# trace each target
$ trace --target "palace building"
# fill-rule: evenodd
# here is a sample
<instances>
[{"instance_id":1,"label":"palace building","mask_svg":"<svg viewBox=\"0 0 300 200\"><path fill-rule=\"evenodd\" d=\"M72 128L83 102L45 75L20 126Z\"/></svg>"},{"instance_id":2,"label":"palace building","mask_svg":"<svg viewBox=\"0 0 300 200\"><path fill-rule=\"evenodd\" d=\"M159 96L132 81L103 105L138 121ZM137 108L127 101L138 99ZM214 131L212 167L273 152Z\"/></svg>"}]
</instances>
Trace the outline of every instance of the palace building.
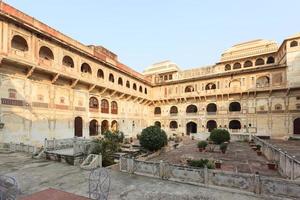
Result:
<instances>
[{"instance_id":1,"label":"palace building","mask_svg":"<svg viewBox=\"0 0 300 200\"><path fill-rule=\"evenodd\" d=\"M117 55L101 46L95 45L86 46L1 1L0 3L0 96L1 100L0 113L0 141L33 144L42 144L45 138L94 137L108 129L119 129L128 137L135 137L144 128L153 124L160 126L170 135L177 134L206 133L216 128L228 129L231 133L264 135L274 138L286 138L300 133L300 33L287 38L279 45L272 40L255 40L234 45L223 53L219 61L212 65L183 71L175 63L168 61L153 64L141 74L120 62Z\"/></svg>"}]
</instances>

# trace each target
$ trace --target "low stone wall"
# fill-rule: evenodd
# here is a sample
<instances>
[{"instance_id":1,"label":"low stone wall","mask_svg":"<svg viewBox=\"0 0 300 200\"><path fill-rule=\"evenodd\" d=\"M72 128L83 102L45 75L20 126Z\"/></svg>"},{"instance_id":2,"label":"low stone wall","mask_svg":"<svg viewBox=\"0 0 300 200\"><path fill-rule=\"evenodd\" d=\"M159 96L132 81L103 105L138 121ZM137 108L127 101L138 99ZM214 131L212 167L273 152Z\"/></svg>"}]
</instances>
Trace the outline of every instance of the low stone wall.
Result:
<instances>
[{"instance_id":1,"label":"low stone wall","mask_svg":"<svg viewBox=\"0 0 300 200\"><path fill-rule=\"evenodd\" d=\"M9 147L9 150L12 152L23 152L31 154L35 154L38 150L38 148L34 146L22 144L23 143L19 144L10 143L6 145L10 146Z\"/></svg>"},{"instance_id":2,"label":"low stone wall","mask_svg":"<svg viewBox=\"0 0 300 200\"><path fill-rule=\"evenodd\" d=\"M141 161L130 158L121 157L119 163L120 171L135 174L169 180L207 187L219 187L231 189L235 189L268 197L272 196L293 198L300 199L300 182L297 182L289 180L270 177L262 176L255 174L237 173L214 170L195 168L186 166L174 165L163 162L156 163L158 162Z\"/></svg>"},{"instance_id":3,"label":"low stone wall","mask_svg":"<svg viewBox=\"0 0 300 200\"><path fill-rule=\"evenodd\" d=\"M261 145L261 150L264 156L270 161L277 163L279 172L282 176L290 178L291 180L300 179L300 161L295 158L284 151L269 143L265 140L259 138L253 135L252 139L254 140L255 144Z\"/></svg>"}]
</instances>

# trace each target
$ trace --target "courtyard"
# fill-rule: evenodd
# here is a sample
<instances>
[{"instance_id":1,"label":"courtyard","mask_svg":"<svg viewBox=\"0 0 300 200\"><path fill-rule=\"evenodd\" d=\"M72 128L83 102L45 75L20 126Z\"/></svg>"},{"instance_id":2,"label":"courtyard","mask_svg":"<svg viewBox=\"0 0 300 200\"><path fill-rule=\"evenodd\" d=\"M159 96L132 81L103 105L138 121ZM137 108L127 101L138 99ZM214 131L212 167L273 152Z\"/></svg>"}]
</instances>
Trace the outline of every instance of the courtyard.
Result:
<instances>
[{"instance_id":1,"label":"courtyard","mask_svg":"<svg viewBox=\"0 0 300 200\"><path fill-rule=\"evenodd\" d=\"M203 158L211 160L222 160L222 170L227 171L246 173L252 173L252 174L257 172L262 175L272 176L279 177L280 175L277 171L269 170L267 166L267 159L263 156L258 156L254 149L253 151L247 142L230 142L227 150L225 154L220 153L217 146L214 152L199 152L197 145L198 140L192 140L187 137L183 137L182 145L175 149L168 152L162 153L158 156L151 159L153 161L158 161L162 160L168 162L172 164L185 164L185 159L199 159Z\"/></svg>"},{"instance_id":2,"label":"courtyard","mask_svg":"<svg viewBox=\"0 0 300 200\"><path fill-rule=\"evenodd\" d=\"M0 173L3 174L15 177L19 185L21 197L49 188L53 188L62 190L84 196L88 196L88 179L89 171L83 170L76 166L71 166L67 164L44 160L36 160L25 154L19 153L12 153L8 154L0 154ZM109 198L111 200L127 199L130 200L153 199L180 200L197 199L214 200L221 199L240 200L261 199L263 198L246 193L228 190L221 190L208 188L204 188L196 186L157 179L119 172L117 166L115 170L110 170L111 180L111 184Z\"/></svg>"}]
</instances>

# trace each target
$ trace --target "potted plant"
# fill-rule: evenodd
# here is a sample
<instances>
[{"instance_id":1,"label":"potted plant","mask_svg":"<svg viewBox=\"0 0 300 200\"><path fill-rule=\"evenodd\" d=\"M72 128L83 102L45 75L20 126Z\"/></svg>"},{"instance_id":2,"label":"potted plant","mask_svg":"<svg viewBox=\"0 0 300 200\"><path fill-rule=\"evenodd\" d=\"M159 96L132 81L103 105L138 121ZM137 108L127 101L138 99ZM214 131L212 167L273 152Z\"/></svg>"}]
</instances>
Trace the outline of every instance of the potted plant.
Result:
<instances>
[{"instance_id":1,"label":"potted plant","mask_svg":"<svg viewBox=\"0 0 300 200\"><path fill-rule=\"evenodd\" d=\"M194 136L192 134L191 139L194 140Z\"/></svg>"},{"instance_id":2,"label":"potted plant","mask_svg":"<svg viewBox=\"0 0 300 200\"><path fill-rule=\"evenodd\" d=\"M220 144L220 149L223 154L225 154L226 151L228 146L228 143L224 143Z\"/></svg>"},{"instance_id":3,"label":"potted plant","mask_svg":"<svg viewBox=\"0 0 300 200\"><path fill-rule=\"evenodd\" d=\"M223 163L219 160L216 160L215 163L215 168L217 169L221 169L221 164Z\"/></svg>"},{"instance_id":4,"label":"potted plant","mask_svg":"<svg viewBox=\"0 0 300 200\"><path fill-rule=\"evenodd\" d=\"M204 151L207 146L209 144L205 141L199 141L197 145L200 153L201 151L202 153L203 149Z\"/></svg>"},{"instance_id":5,"label":"potted plant","mask_svg":"<svg viewBox=\"0 0 300 200\"><path fill-rule=\"evenodd\" d=\"M261 145L257 144L259 145L256 145L257 150L256 148L256 150L260 151L261 149Z\"/></svg>"},{"instance_id":6,"label":"potted plant","mask_svg":"<svg viewBox=\"0 0 300 200\"><path fill-rule=\"evenodd\" d=\"M262 154L263 153L259 150L256 151L258 156L261 156Z\"/></svg>"},{"instance_id":7,"label":"potted plant","mask_svg":"<svg viewBox=\"0 0 300 200\"><path fill-rule=\"evenodd\" d=\"M267 163L268 167L268 169L272 170L276 170L276 162L274 161L269 162Z\"/></svg>"}]
</instances>

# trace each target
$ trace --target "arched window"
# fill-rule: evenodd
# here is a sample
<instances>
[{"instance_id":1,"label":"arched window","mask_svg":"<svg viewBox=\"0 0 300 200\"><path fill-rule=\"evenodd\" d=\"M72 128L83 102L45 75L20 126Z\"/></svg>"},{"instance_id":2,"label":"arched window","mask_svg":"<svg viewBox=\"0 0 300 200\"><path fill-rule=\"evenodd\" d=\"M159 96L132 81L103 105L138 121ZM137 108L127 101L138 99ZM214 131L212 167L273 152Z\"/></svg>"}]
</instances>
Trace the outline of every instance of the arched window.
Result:
<instances>
[{"instance_id":1,"label":"arched window","mask_svg":"<svg viewBox=\"0 0 300 200\"><path fill-rule=\"evenodd\" d=\"M28 46L27 42L24 38L19 35L15 35L12 39L11 42L11 46L13 49L17 49L17 50L25 52L26 51L28 51Z\"/></svg>"},{"instance_id":2,"label":"arched window","mask_svg":"<svg viewBox=\"0 0 300 200\"><path fill-rule=\"evenodd\" d=\"M136 90L137 90L137 87L135 83L133 85L133 89Z\"/></svg>"},{"instance_id":3,"label":"arched window","mask_svg":"<svg viewBox=\"0 0 300 200\"><path fill-rule=\"evenodd\" d=\"M271 64L275 63L275 61L274 57L271 56L267 58L267 64Z\"/></svg>"},{"instance_id":4,"label":"arched window","mask_svg":"<svg viewBox=\"0 0 300 200\"><path fill-rule=\"evenodd\" d=\"M232 112L237 112L241 111L241 106L239 102L231 102L229 106L229 111Z\"/></svg>"},{"instance_id":5,"label":"arched window","mask_svg":"<svg viewBox=\"0 0 300 200\"><path fill-rule=\"evenodd\" d=\"M117 121L115 120L114 119L111 123L111 130L114 132L119 130L119 125Z\"/></svg>"},{"instance_id":6,"label":"arched window","mask_svg":"<svg viewBox=\"0 0 300 200\"><path fill-rule=\"evenodd\" d=\"M206 112L214 113L212 112L217 112L217 105L214 103L209 103L207 106L206 110L208 111Z\"/></svg>"},{"instance_id":7,"label":"arched window","mask_svg":"<svg viewBox=\"0 0 300 200\"><path fill-rule=\"evenodd\" d=\"M102 69L98 69L97 73L97 77L103 79L104 79L104 73Z\"/></svg>"},{"instance_id":8,"label":"arched window","mask_svg":"<svg viewBox=\"0 0 300 200\"><path fill-rule=\"evenodd\" d=\"M39 57L46 60L54 60L54 57L53 53L50 48L46 47L47 46L42 46L39 51Z\"/></svg>"},{"instance_id":9,"label":"arched window","mask_svg":"<svg viewBox=\"0 0 300 200\"><path fill-rule=\"evenodd\" d=\"M98 127L98 121L94 119L90 121L89 128L89 134L90 136L94 136L98 135L98 129L99 125Z\"/></svg>"},{"instance_id":10,"label":"arched window","mask_svg":"<svg viewBox=\"0 0 300 200\"><path fill-rule=\"evenodd\" d=\"M231 120L229 123L229 129L233 129L233 130L237 129L241 129L241 125L240 121L236 120Z\"/></svg>"},{"instance_id":11,"label":"arched window","mask_svg":"<svg viewBox=\"0 0 300 200\"><path fill-rule=\"evenodd\" d=\"M161 108L159 107L155 107L154 112L155 115L160 115L161 113Z\"/></svg>"},{"instance_id":12,"label":"arched window","mask_svg":"<svg viewBox=\"0 0 300 200\"><path fill-rule=\"evenodd\" d=\"M226 64L225 67L225 71L227 71L231 70L231 65L230 64Z\"/></svg>"},{"instance_id":13,"label":"arched window","mask_svg":"<svg viewBox=\"0 0 300 200\"><path fill-rule=\"evenodd\" d=\"M189 105L188 107L187 105L186 112L187 113L197 113L198 109L197 110L197 106L193 105Z\"/></svg>"},{"instance_id":14,"label":"arched window","mask_svg":"<svg viewBox=\"0 0 300 200\"><path fill-rule=\"evenodd\" d=\"M178 108L176 106L172 106L170 109L170 114L174 115L178 113Z\"/></svg>"},{"instance_id":15,"label":"arched window","mask_svg":"<svg viewBox=\"0 0 300 200\"><path fill-rule=\"evenodd\" d=\"M298 46L298 42L297 41L293 41L290 43L290 47L294 47Z\"/></svg>"},{"instance_id":16,"label":"arched window","mask_svg":"<svg viewBox=\"0 0 300 200\"><path fill-rule=\"evenodd\" d=\"M265 64L263 59L262 58L258 58L255 62L256 67L257 66L264 65Z\"/></svg>"},{"instance_id":17,"label":"arched window","mask_svg":"<svg viewBox=\"0 0 300 200\"><path fill-rule=\"evenodd\" d=\"M139 87L139 92L143 92L142 86Z\"/></svg>"},{"instance_id":18,"label":"arched window","mask_svg":"<svg viewBox=\"0 0 300 200\"><path fill-rule=\"evenodd\" d=\"M74 68L74 64L73 59L69 56L64 56L62 62L63 66L70 67L70 68Z\"/></svg>"},{"instance_id":19,"label":"arched window","mask_svg":"<svg viewBox=\"0 0 300 200\"><path fill-rule=\"evenodd\" d=\"M89 100L89 108L98 109L99 107L98 99L95 97L91 97Z\"/></svg>"},{"instance_id":20,"label":"arched window","mask_svg":"<svg viewBox=\"0 0 300 200\"><path fill-rule=\"evenodd\" d=\"M81 72L86 73L92 74L90 73L92 73L90 65L86 63L83 63L81 66Z\"/></svg>"},{"instance_id":21,"label":"arched window","mask_svg":"<svg viewBox=\"0 0 300 200\"><path fill-rule=\"evenodd\" d=\"M176 121L171 121L169 125L169 128L172 129L177 129L178 127L178 125Z\"/></svg>"},{"instance_id":22,"label":"arched window","mask_svg":"<svg viewBox=\"0 0 300 200\"><path fill-rule=\"evenodd\" d=\"M254 66L253 65L252 61L248 60L244 63L244 68L250 67Z\"/></svg>"},{"instance_id":23,"label":"arched window","mask_svg":"<svg viewBox=\"0 0 300 200\"><path fill-rule=\"evenodd\" d=\"M240 69L241 68L241 64L239 63L234 63L233 68L234 69Z\"/></svg>"},{"instance_id":24,"label":"arched window","mask_svg":"<svg viewBox=\"0 0 300 200\"><path fill-rule=\"evenodd\" d=\"M114 114L118 114L118 106L116 101L112 101L111 104L111 113Z\"/></svg>"},{"instance_id":25,"label":"arched window","mask_svg":"<svg viewBox=\"0 0 300 200\"><path fill-rule=\"evenodd\" d=\"M109 128L109 124L108 120L103 120L101 123L101 134L103 135Z\"/></svg>"},{"instance_id":26,"label":"arched window","mask_svg":"<svg viewBox=\"0 0 300 200\"><path fill-rule=\"evenodd\" d=\"M216 84L212 83L208 83L205 87L205 90L211 90L216 89Z\"/></svg>"},{"instance_id":27,"label":"arched window","mask_svg":"<svg viewBox=\"0 0 300 200\"><path fill-rule=\"evenodd\" d=\"M259 77L256 81L256 87L259 88L269 87L270 85L270 80L268 76L261 76L263 77Z\"/></svg>"},{"instance_id":28,"label":"arched window","mask_svg":"<svg viewBox=\"0 0 300 200\"><path fill-rule=\"evenodd\" d=\"M154 126L157 126L161 128L161 122L157 121L155 121Z\"/></svg>"},{"instance_id":29,"label":"arched window","mask_svg":"<svg viewBox=\"0 0 300 200\"><path fill-rule=\"evenodd\" d=\"M207 122L206 127L208 130L210 132L215 129L217 128L217 122L214 120L210 120L208 121Z\"/></svg>"},{"instance_id":30,"label":"arched window","mask_svg":"<svg viewBox=\"0 0 300 200\"><path fill-rule=\"evenodd\" d=\"M113 83L114 83L114 78L113 74L110 73L109 76L109 81Z\"/></svg>"},{"instance_id":31,"label":"arched window","mask_svg":"<svg viewBox=\"0 0 300 200\"><path fill-rule=\"evenodd\" d=\"M109 113L109 103L106 99L102 99L101 102L101 113Z\"/></svg>"},{"instance_id":32,"label":"arched window","mask_svg":"<svg viewBox=\"0 0 300 200\"><path fill-rule=\"evenodd\" d=\"M145 94L147 94L147 88L145 88L144 91Z\"/></svg>"},{"instance_id":33,"label":"arched window","mask_svg":"<svg viewBox=\"0 0 300 200\"><path fill-rule=\"evenodd\" d=\"M121 77L119 77L118 80L118 85L123 85L123 81Z\"/></svg>"},{"instance_id":34,"label":"arched window","mask_svg":"<svg viewBox=\"0 0 300 200\"><path fill-rule=\"evenodd\" d=\"M126 81L126 87L129 88L130 88L130 82L128 81Z\"/></svg>"},{"instance_id":35,"label":"arched window","mask_svg":"<svg viewBox=\"0 0 300 200\"><path fill-rule=\"evenodd\" d=\"M194 87L192 86L186 86L185 89L185 93L194 92Z\"/></svg>"}]
</instances>

